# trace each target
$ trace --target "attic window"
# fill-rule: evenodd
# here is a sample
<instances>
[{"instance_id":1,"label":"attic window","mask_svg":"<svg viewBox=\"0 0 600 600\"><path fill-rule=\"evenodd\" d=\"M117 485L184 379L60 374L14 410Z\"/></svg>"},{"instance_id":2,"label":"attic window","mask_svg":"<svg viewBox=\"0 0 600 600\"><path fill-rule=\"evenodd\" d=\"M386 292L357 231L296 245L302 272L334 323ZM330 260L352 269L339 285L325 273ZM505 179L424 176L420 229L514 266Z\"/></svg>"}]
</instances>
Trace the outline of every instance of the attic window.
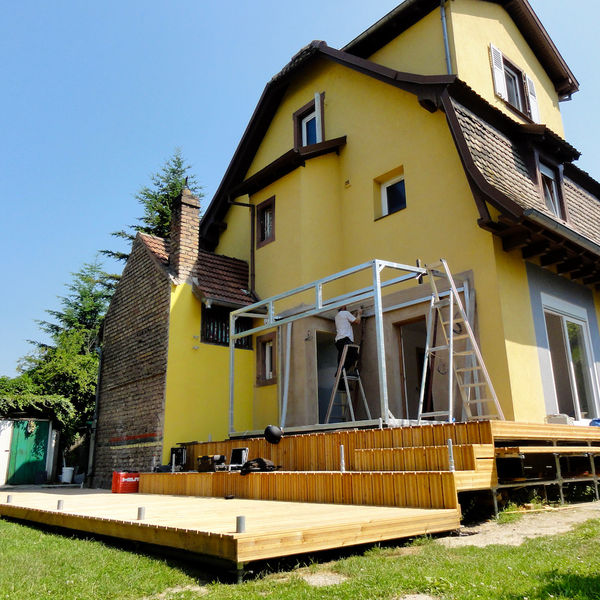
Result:
<instances>
[{"instance_id":1,"label":"attic window","mask_svg":"<svg viewBox=\"0 0 600 600\"><path fill-rule=\"evenodd\" d=\"M315 93L314 99L302 107L293 114L294 128L294 147L297 148L322 142L324 138L323 106L324 100L324 93Z\"/></svg>"},{"instance_id":2,"label":"attic window","mask_svg":"<svg viewBox=\"0 0 600 600\"><path fill-rule=\"evenodd\" d=\"M565 218L561 200L560 189L560 174L556 170L540 161L539 165L540 179L544 201L547 209L560 219Z\"/></svg>"},{"instance_id":3,"label":"attic window","mask_svg":"<svg viewBox=\"0 0 600 600\"><path fill-rule=\"evenodd\" d=\"M503 55L499 49L490 44L490 52L495 93L511 107L535 122L539 124L540 118L535 85L531 78Z\"/></svg>"}]
</instances>

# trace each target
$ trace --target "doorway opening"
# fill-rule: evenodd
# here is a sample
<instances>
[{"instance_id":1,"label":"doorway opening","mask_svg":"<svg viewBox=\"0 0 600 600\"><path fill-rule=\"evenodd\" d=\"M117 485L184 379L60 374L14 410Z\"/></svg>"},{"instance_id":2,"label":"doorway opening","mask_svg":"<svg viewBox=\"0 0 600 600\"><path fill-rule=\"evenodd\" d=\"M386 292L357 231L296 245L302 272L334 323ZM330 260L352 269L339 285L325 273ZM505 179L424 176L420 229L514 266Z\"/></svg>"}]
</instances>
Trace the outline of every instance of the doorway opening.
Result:
<instances>
[{"instance_id":1,"label":"doorway opening","mask_svg":"<svg viewBox=\"0 0 600 600\"><path fill-rule=\"evenodd\" d=\"M427 329L426 318L423 317L412 321L396 324L400 349L400 369L402 386L404 419L418 419L418 407L425 351Z\"/></svg>"}]
</instances>

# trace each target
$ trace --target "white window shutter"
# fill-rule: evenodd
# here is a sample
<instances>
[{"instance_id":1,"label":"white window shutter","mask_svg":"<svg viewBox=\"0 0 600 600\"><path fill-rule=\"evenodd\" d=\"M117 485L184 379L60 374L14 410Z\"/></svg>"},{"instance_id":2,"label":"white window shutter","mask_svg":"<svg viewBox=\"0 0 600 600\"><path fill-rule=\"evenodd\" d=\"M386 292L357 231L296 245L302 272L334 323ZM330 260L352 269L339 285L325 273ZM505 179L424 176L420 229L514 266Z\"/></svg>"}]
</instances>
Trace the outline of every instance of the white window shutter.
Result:
<instances>
[{"instance_id":1,"label":"white window shutter","mask_svg":"<svg viewBox=\"0 0 600 600\"><path fill-rule=\"evenodd\" d=\"M541 123L540 118L539 109L538 105L536 92L534 83L529 76L525 74L526 85L529 103L530 111L530 116L532 120L536 123Z\"/></svg>"},{"instance_id":2,"label":"white window shutter","mask_svg":"<svg viewBox=\"0 0 600 600\"><path fill-rule=\"evenodd\" d=\"M321 95L319 92L315 92L314 99L315 107L316 129L316 142L319 143L323 141L322 136L322 114Z\"/></svg>"},{"instance_id":3,"label":"white window shutter","mask_svg":"<svg viewBox=\"0 0 600 600\"><path fill-rule=\"evenodd\" d=\"M491 44L490 45L490 54L493 77L494 83L495 93L504 100L508 100L505 75L504 71L503 56L501 51Z\"/></svg>"}]
</instances>

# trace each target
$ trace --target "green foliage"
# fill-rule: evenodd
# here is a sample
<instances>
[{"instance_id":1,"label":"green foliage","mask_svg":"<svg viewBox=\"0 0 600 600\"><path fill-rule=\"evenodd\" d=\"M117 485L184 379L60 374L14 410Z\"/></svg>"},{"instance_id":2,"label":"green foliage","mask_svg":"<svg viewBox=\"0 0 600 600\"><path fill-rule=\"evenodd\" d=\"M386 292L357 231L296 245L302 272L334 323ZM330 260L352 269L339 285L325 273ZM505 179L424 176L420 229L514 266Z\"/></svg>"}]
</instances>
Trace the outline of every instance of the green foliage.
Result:
<instances>
[{"instance_id":1,"label":"green foliage","mask_svg":"<svg viewBox=\"0 0 600 600\"><path fill-rule=\"evenodd\" d=\"M198 198L202 198L201 186L197 182L195 175L189 173L191 166L186 163L180 149L176 149L173 155L165 162L160 171L151 175L151 185L142 187L134 197L143 206L144 215L139 218L140 224L130 226L129 231L125 230L115 231L111 235L117 238L133 241L137 232L145 233L164 238L170 235L171 213L173 203L179 196L186 185ZM102 254L118 260L124 260L128 259L128 254L111 250L101 250Z\"/></svg>"}]
</instances>

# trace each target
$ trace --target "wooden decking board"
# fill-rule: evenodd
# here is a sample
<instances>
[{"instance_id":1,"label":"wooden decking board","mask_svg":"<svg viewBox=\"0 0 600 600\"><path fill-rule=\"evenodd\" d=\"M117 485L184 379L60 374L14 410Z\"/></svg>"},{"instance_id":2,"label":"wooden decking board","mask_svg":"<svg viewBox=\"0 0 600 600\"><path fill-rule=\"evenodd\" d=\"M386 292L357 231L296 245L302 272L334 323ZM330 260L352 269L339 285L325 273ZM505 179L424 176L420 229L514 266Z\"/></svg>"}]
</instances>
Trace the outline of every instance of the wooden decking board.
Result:
<instances>
[{"instance_id":1,"label":"wooden decking board","mask_svg":"<svg viewBox=\"0 0 600 600\"><path fill-rule=\"evenodd\" d=\"M493 436L495 441L525 440L564 441L595 441L600 442L600 427L580 426L556 424L543 424L527 423L504 421L492 421L490 424Z\"/></svg>"},{"instance_id":2,"label":"wooden decking board","mask_svg":"<svg viewBox=\"0 0 600 600\"><path fill-rule=\"evenodd\" d=\"M0 515L70 529L177 548L237 563L412 536L455 529L459 527L459 512L454 509L426 510L422 509L271 502L238 499L198 498L137 494L111 494L103 491L54 489L41 492L9 490L14 499L10 505L5 502L6 497L0 498ZM238 515L246 516L246 533L235 534L235 520ZM146 519L142 522L136 520L138 506L146 506ZM64 499L65 511L56 511L57 499Z\"/></svg>"},{"instance_id":3,"label":"wooden decking board","mask_svg":"<svg viewBox=\"0 0 600 600\"><path fill-rule=\"evenodd\" d=\"M550 454L554 453L559 454L590 454L588 453L600 454L600 446L547 446L525 446L503 447L495 447L495 455L499 457L512 456L518 456L522 454Z\"/></svg>"}]
</instances>

